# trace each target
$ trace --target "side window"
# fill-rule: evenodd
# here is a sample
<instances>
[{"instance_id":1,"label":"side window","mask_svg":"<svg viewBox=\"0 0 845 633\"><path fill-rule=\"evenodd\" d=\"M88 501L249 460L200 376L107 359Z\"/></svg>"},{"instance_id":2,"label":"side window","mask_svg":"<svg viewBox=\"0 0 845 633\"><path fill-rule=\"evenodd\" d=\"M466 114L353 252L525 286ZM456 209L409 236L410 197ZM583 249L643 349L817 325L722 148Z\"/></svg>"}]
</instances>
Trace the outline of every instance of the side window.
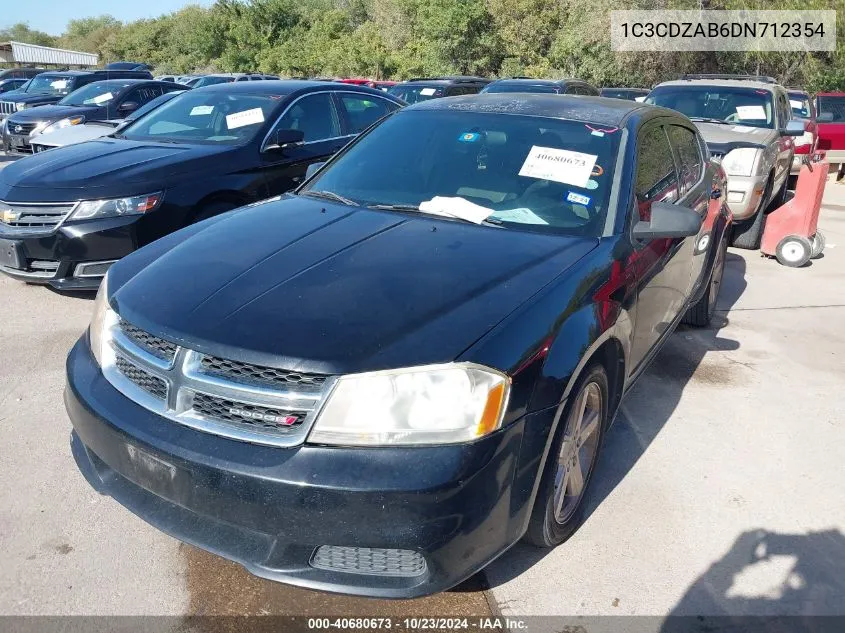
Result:
<instances>
[{"instance_id":1,"label":"side window","mask_svg":"<svg viewBox=\"0 0 845 633\"><path fill-rule=\"evenodd\" d=\"M313 142L341 136L339 121L330 93L324 92L306 96L300 99L290 106L277 124L276 129L288 129L301 130L304 134L304 142Z\"/></svg>"},{"instance_id":2,"label":"side window","mask_svg":"<svg viewBox=\"0 0 845 633\"><path fill-rule=\"evenodd\" d=\"M355 95L346 93L339 95L342 108L347 120L349 129L346 131L351 134L358 134L368 127L373 123L395 109L390 102L370 95Z\"/></svg>"},{"instance_id":3,"label":"side window","mask_svg":"<svg viewBox=\"0 0 845 633\"><path fill-rule=\"evenodd\" d=\"M153 99L159 96L163 93L161 87L154 87L139 88L131 91L123 101L134 101L140 105L144 105Z\"/></svg>"},{"instance_id":4,"label":"side window","mask_svg":"<svg viewBox=\"0 0 845 633\"><path fill-rule=\"evenodd\" d=\"M700 145L694 132L687 128L676 125L672 125L667 128L671 143L676 152L679 164L681 191L679 195L683 195L697 183L701 176L703 165Z\"/></svg>"},{"instance_id":5,"label":"side window","mask_svg":"<svg viewBox=\"0 0 845 633\"><path fill-rule=\"evenodd\" d=\"M780 93L779 96L780 111L781 111L779 127L783 129L792 118L792 112L788 97L785 93Z\"/></svg>"},{"instance_id":6,"label":"side window","mask_svg":"<svg viewBox=\"0 0 845 633\"><path fill-rule=\"evenodd\" d=\"M650 219L651 205L655 202L676 202L678 198L678 181L672 154L668 139L662 126L654 126L639 136L638 141L636 167L637 171L636 180L636 201L640 219L647 221Z\"/></svg>"},{"instance_id":7,"label":"side window","mask_svg":"<svg viewBox=\"0 0 845 633\"><path fill-rule=\"evenodd\" d=\"M578 86L573 84L569 84L571 85L567 85L564 94L572 94L577 95L582 94Z\"/></svg>"}]
</instances>

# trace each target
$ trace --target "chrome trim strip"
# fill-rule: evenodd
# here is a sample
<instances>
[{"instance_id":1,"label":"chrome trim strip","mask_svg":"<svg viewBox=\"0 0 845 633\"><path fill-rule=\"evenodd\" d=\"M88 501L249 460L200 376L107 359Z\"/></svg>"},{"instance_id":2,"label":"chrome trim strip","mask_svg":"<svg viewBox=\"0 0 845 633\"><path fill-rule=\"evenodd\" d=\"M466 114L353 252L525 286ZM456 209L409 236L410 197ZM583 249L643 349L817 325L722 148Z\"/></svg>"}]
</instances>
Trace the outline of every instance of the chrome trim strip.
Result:
<instances>
[{"instance_id":1,"label":"chrome trim strip","mask_svg":"<svg viewBox=\"0 0 845 633\"><path fill-rule=\"evenodd\" d=\"M40 227L34 228L9 226L0 220L0 236L25 237L31 235L46 235L51 234L57 231L73 213L82 201L70 202L28 202L24 203L14 202L9 202L0 200L0 204L18 207L28 207L51 206L57 207L70 205L70 209L65 214L61 216L57 223L51 227Z\"/></svg>"},{"instance_id":2,"label":"chrome trim strip","mask_svg":"<svg viewBox=\"0 0 845 633\"><path fill-rule=\"evenodd\" d=\"M103 277L105 273L89 274L84 273L85 268L91 266L116 263L119 260L105 260L103 261L86 262L78 264L77 265L72 276L82 278L88 278Z\"/></svg>"},{"instance_id":3,"label":"chrome trim strip","mask_svg":"<svg viewBox=\"0 0 845 633\"><path fill-rule=\"evenodd\" d=\"M42 279L50 279L56 276L57 270L35 271L30 271L12 268L4 266L0 266L0 271L1 271L12 276L26 277Z\"/></svg>"}]
</instances>

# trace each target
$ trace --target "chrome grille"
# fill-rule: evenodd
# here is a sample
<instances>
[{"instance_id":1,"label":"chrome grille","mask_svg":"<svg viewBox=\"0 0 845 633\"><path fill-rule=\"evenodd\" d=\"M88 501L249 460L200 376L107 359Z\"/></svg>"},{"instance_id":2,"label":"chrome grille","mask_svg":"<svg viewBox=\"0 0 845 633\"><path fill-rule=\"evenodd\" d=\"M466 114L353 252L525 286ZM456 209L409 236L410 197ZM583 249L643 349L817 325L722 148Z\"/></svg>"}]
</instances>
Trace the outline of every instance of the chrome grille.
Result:
<instances>
[{"instance_id":1,"label":"chrome grille","mask_svg":"<svg viewBox=\"0 0 845 633\"><path fill-rule=\"evenodd\" d=\"M126 336L134 343L157 358L170 362L174 359L177 349L176 345L146 332L140 328L136 327L121 319L120 324L121 332Z\"/></svg>"},{"instance_id":2,"label":"chrome grille","mask_svg":"<svg viewBox=\"0 0 845 633\"><path fill-rule=\"evenodd\" d=\"M201 371L207 374L224 378L243 384L276 385L284 387L299 386L306 389L319 390L325 382L325 376L295 372L208 356L203 356L201 363Z\"/></svg>"},{"instance_id":3,"label":"chrome grille","mask_svg":"<svg viewBox=\"0 0 845 633\"><path fill-rule=\"evenodd\" d=\"M136 385L160 400L165 400L167 395L167 385L165 381L142 369L118 354L115 364L118 370L128 379Z\"/></svg>"},{"instance_id":4,"label":"chrome grille","mask_svg":"<svg viewBox=\"0 0 845 633\"><path fill-rule=\"evenodd\" d=\"M411 550L399 549L328 546L318 547L311 560L311 566L317 568L343 572L360 574L413 577L423 574L426 570L426 561L422 554Z\"/></svg>"},{"instance_id":5,"label":"chrome grille","mask_svg":"<svg viewBox=\"0 0 845 633\"><path fill-rule=\"evenodd\" d=\"M15 103L6 101L0 101L0 113L7 115L13 114L16 110Z\"/></svg>"},{"instance_id":6,"label":"chrome grille","mask_svg":"<svg viewBox=\"0 0 845 633\"><path fill-rule=\"evenodd\" d=\"M196 393L193 400L192 408L195 413L216 420L239 426L245 425L260 432L290 434L293 429L301 425L306 416L307 412L295 411L286 411L281 409L255 405L201 393Z\"/></svg>"},{"instance_id":7,"label":"chrome grille","mask_svg":"<svg viewBox=\"0 0 845 633\"><path fill-rule=\"evenodd\" d=\"M31 203L13 203L0 201L0 230L7 229L13 232L39 233L53 231L70 214L76 203L45 203L41 204Z\"/></svg>"},{"instance_id":8,"label":"chrome grille","mask_svg":"<svg viewBox=\"0 0 845 633\"><path fill-rule=\"evenodd\" d=\"M110 310L104 338L110 343L104 349L102 366L104 375L115 388L140 405L172 421L206 432L242 441L275 446L296 446L304 441L316 417L319 405L334 383L331 377L274 369L212 357L169 342L125 321Z\"/></svg>"},{"instance_id":9,"label":"chrome grille","mask_svg":"<svg viewBox=\"0 0 845 633\"><path fill-rule=\"evenodd\" d=\"M10 119L7 123L8 132L17 135L27 135L35 129L37 122L16 122Z\"/></svg>"}]
</instances>

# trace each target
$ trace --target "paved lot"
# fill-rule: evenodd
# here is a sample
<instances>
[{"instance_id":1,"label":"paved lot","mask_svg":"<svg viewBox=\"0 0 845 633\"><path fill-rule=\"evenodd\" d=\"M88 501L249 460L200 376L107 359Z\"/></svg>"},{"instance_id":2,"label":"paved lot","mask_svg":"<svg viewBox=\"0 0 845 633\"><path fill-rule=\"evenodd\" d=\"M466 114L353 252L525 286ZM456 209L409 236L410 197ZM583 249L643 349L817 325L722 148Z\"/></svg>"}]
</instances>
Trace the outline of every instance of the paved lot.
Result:
<instances>
[{"instance_id":1,"label":"paved lot","mask_svg":"<svg viewBox=\"0 0 845 633\"><path fill-rule=\"evenodd\" d=\"M845 613L845 512L840 485L845 479L845 333L845 186L830 184L821 223L830 245L824 257L802 270L787 269L754 253L731 250L716 329L679 331L627 399L608 440L596 482L593 508L585 525L568 544L549 553L518 545L462 589L416 602L365 601L296 590L251 577L237 566L183 545L147 526L114 502L93 492L77 472L68 445L70 426L61 401L64 355L87 324L92 302L1 278L0 288L0 422L5 430L0 450L0 571L0 614L377 614L487 614L491 609L514 615Z\"/></svg>"}]
</instances>

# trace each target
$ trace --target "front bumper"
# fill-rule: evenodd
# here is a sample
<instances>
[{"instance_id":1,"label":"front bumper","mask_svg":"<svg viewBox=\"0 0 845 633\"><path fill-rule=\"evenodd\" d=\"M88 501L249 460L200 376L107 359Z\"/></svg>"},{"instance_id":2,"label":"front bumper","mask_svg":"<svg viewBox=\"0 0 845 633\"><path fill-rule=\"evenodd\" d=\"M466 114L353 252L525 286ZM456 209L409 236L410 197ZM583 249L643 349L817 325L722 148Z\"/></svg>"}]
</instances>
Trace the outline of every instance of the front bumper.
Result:
<instances>
[{"instance_id":1,"label":"front bumper","mask_svg":"<svg viewBox=\"0 0 845 633\"><path fill-rule=\"evenodd\" d=\"M764 176L750 176L750 177L730 175L727 178L727 194L726 199L728 207L731 211L736 221L740 221L751 218L760 207L768 179Z\"/></svg>"},{"instance_id":2,"label":"front bumper","mask_svg":"<svg viewBox=\"0 0 845 633\"><path fill-rule=\"evenodd\" d=\"M108 263L116 261L134 251L138 246L135 226L140 216L127 216L62 224L51 233L22 233L0 229L0 239L10 240L19 244L21 255L20 268L0 266L0 272L17 279L31 283L47 284L58 290L79 290L94 289L98 287ZM95 267L83 265L97 262L104 265Z\"/></svg>"},{"instance_id":3,"label":"front bumper","mask_svg":"<svg viewBox=\"0 0 845 633\"><path fill-rule=\"evenodd\" d=\"M542 465L542 442L524 440L526 428L537 438L551 428L554 409L527 416L501 431L473 444L419 448L342 448L305 445L289 448L258 446L197 431L158 416L126 398L105 380L82 338L68 356L65 403L74 427L71 444L77 465L94 488L109 495L143 519L172 536L242 564L251 573L268 579L320 590L386 598L411 598L446 590L475 573L519 539L525 529L536 477ZM354 548L394 548L423 554L426 569L416 575L380 575L314 567L314 554L321 545Z\"/></svg>"}]
</instances>

